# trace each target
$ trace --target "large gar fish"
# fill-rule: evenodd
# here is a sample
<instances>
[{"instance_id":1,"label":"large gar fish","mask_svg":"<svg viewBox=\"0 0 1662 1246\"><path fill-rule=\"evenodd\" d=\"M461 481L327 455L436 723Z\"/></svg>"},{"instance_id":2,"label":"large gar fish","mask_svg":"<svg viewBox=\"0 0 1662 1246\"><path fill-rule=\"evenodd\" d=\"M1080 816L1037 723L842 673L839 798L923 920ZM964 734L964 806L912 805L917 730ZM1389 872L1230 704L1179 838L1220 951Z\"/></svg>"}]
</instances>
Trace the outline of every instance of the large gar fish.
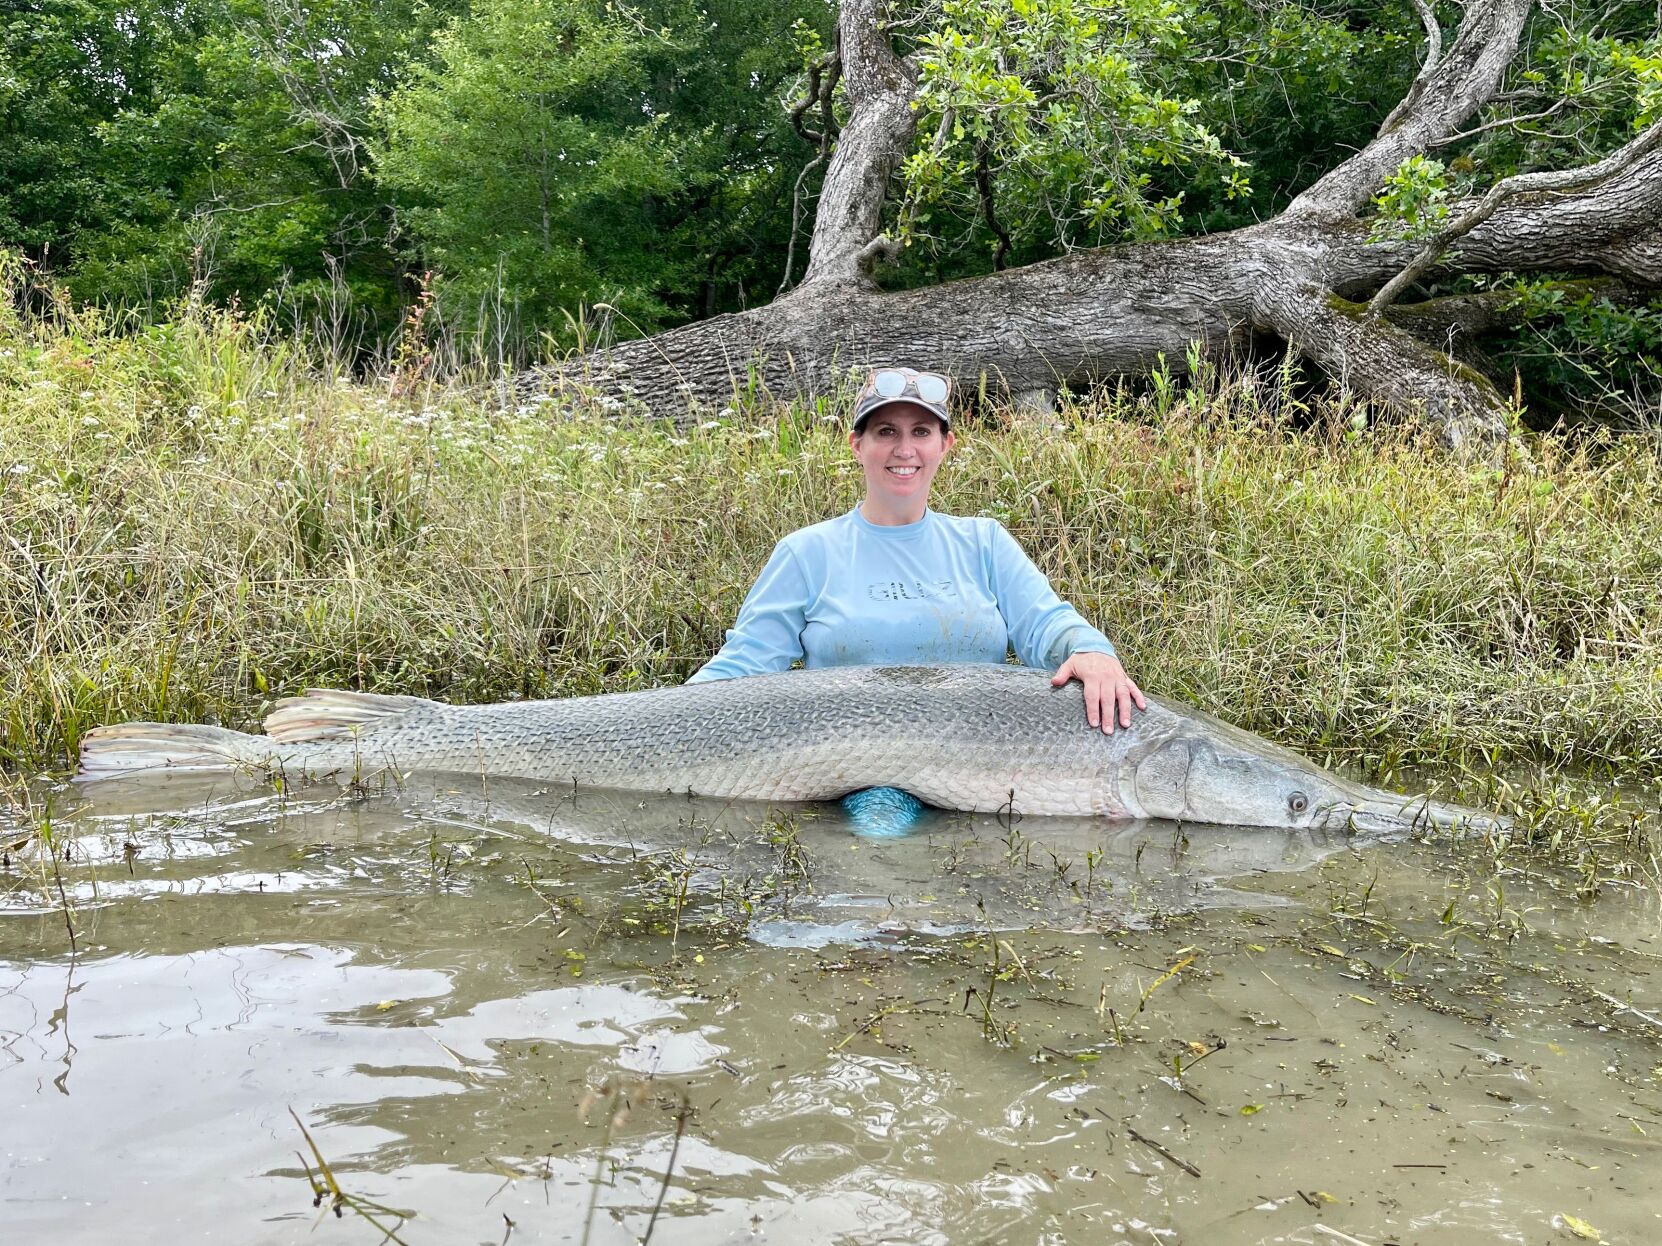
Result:
<instances>
[{"instance_id":1,"label":"large gar fish","mask_svg":"<svg viewBox=\"0 0 1662 1246\"><path fill-rule=\"evenodd\" d=\"M213 727L136 723L94 729L82 739L80 776L90 778L159 770L247 769L294 778L360 782L407 772L462 772L633 791L773 802L831 800L862 789L892 786L944 809L1125 820L1151 818L1241 826L1392 831L1424 825L1486 824L1487 815L1363 786L1338 777L1291 751L1179 703L1152 695L1130 725L1109 735L1086 725L1078 687L1055 688L1042 670L968 664L943 667L850 667L800 671L636 692L542 701L459 706L413 697L319 690L279 702L258 736Z\"/></svg>"}]
</instances>

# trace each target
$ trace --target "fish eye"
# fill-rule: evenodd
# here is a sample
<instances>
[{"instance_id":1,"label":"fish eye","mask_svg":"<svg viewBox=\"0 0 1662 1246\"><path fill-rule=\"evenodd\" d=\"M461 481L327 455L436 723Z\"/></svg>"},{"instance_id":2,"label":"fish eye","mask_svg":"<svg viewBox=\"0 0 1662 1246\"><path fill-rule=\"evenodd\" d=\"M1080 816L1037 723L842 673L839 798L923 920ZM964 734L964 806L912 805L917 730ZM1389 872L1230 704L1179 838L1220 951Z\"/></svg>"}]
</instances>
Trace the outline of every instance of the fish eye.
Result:
<instances>
[{"instance_id":1,"label":"fish eye","mask_svg":"<svg viewBox=\"0 0 1662 1246\"><path fill-rule=\"evenodd\" d=\"M1288 797L1288 806L1291 812L1295 814L1303 813L1308 807L1308 797L1303 792L1295 791Z\"/></svg>"}]
</instances>

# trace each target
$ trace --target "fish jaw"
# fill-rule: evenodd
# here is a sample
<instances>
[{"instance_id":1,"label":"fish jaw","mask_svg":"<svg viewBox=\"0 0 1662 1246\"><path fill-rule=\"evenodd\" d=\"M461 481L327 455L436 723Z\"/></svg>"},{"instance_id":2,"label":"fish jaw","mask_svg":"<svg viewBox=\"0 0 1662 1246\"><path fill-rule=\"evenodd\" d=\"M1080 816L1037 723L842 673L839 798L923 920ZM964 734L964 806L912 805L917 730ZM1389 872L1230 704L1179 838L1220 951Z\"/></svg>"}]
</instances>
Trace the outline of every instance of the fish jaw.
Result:
<instances>
[{"instance_id":1,"label":"fish jaw","mask_svg":"<svg viewBox=\"0 0 1662 1246\"><path fill-rule=\"evenodd\" d=\"M1508 819L1486 812L1433 800L1423 795L1405 795L1371 788L1358 788L1356 794L1330 805L1320 825L1329 830L1372 835L1408 834L1434 829L1463 833L1485 834L1511 826Z\"/></svg>"}]
</instances>

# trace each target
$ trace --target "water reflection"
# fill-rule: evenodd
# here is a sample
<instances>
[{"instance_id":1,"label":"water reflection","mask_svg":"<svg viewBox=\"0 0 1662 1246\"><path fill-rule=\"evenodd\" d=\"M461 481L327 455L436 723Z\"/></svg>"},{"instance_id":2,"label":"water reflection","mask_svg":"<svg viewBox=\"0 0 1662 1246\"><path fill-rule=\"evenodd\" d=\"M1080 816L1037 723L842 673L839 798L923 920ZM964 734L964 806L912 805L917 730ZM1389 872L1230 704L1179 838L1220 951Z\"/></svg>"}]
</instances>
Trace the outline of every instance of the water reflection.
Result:
<instances>
[{"instance_id":1,"label":"water reflection","mask_svg":"<svg viewBox=\"0 0 1662 1246\"><path fill-rule=\"evenodd\" d=\"M1649 1176L1662 1148L1662 1055L1648 1022L1662 1000L1655 896L1637 891L1569 904L1544 880L1510 879L1499 902L1438 849L1253 832L930 815L915 836L860 841L833 811L726 806L453 781L379 794L273 792L190 780L57 794L66 889L24 860L0 876L0 1117L7 1122L0 1219L17 1239L302 1241L315 1220L293 1108L345 1189L408 1214L399 1236L412 1243L503 1238L597 1243L639 1241L661 1196L663 1242L1317 1242L1319 1224L1365 1240L1550 1240L1573 1215L1613 1240L1654 1240L1662 1213ZM342 1240L380 1240L352 1217L318 1226ZM61 898L69 899L80 952L68 950Z\"/></svg>"}]
</instances>

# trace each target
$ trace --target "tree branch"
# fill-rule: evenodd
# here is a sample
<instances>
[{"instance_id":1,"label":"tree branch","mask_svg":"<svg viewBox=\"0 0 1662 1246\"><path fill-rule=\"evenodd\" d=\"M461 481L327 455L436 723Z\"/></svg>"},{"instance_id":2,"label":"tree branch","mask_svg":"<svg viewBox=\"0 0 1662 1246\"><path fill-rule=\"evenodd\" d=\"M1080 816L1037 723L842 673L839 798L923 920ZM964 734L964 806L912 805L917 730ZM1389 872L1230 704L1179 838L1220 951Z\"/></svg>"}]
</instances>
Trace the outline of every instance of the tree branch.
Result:
<instances>
[{"instance_id":1,"label":"tree branch","mask_svg":"<svg viewBox=\"0 0 1662 1246\"><path fill-rule=\"evenodd\" d=\"M1576 169L1537 172L1510 176L1495 184L1482 199L1430 239L1415 258L1379 290L1368 305L1368 315L1376 317L1412 283L1422 277L1459 240L1490 219L1506 200L1530 194L1545 195L1574 193L1608 180L1643 161L1662 148L1662 122L1657 122L1613 154L1593 164Z\"/></svg>"},{"instance_id":2,"label":"tree branch","mask_svg":"<svg viewBox=\"0 0 1662 1246\"><path fill-rule=\"evenodd\" d=\"M620 343L528 380L537 387L563 380L618 410L620 394L664 417L694 419L692 403L722 405L744 388L787 399L834 390L854 371L880 361L923 360L969 387L984 382L1013 393L1081 384L1180 363L1197 340L1212 348L1245 341L1258 329L1277 334L1342 384L1378 401L1423 412L1452 446L1480 451L1506 435L1512 413L1505 397L1486 378L1437 349L1523 313L1509 295L1395 307L1382 299L1378 316L1358 302L1433 253L1420 272L1603 272L1639 287L1662 287L1662 158L1646 136L1587 169L1507 180L1481 215L1463 210L1458 229L1433 243L1371 241L1357 211L1401 160L1454 133L1493 95L1517 44L1533 0L1471 0L1454 42L1440 54L1430 27L1420 90L1369 145L1305 192L1280 217L1230 233L1104 248L920 289L882 293L865 270L895 244L881 229L888 181L913 139L916 68L895 54L879 18L884 0L846 0L839 19L838 53L850 115L829 156L804 282L768 307L690 324L646 340Z\"/></svg>"},{"instance_id":3,"label":"tree branch","mask_svg":"<svg viewBox=\"0 0 1662 1246\"><path fill-rule=\"evenodd\" d=\"M1408 106L1392 114L1392 124L1365 147L1295 198L1282 215L1287 218L1336 219L1354 215L1402 162L1458 128L1494 94L1517 50L1520 35L1534 0L1471 0L1453 45L1409 94Z\"/></svg>"},{"instance_id":4,"label":"tree branch","mask_svg":"<svg viewBox=\"0 0 1662 1246\"><path fill-rule=\"evenodd\" d=\"M1427 34L1426 54L1416 78L1402 99L1380 125L1377 134L1384 135L1394 128L1402 116L1417 102L1424 91L1426 81L1439 63L1442 52L1442 32L1432 5L1426 0L1411 0L1421 19Z\"/></svg>"},{"instance_id":5,"label":"tree branch","mask_svg":"<svg viewBox=\"0 0 1662 1246\"><path fill-rule=\"evenodd\" d=\"M835 116L830 113L830 102L840 75L841 63L839 54L833 50L808 67L808 81L803 95L793 106L788 115L793 128L800 138L817 148L822 156L826 154L829 144L836 136ZM818 132L807 129L804 118L808 111L814 108L821 110L822 129Z\"/></svg>"},{"instance_id":6,"label":"tree branch","mask_svg":"<svg viewBox=\"0 0 1662 1246\"><path fill-rule=\"evenodd\" d=\"M1521 298L1515 289L1491 289L1466 294L1445 296L1410 304L1396 304L1384 310L1384 318L1391 324L1409 332L1427 344L1447 351L1460 340L1499 330L1513 329L1552 316L1552 312ZM1588 298L1606 301L1617 307L1638 307L1653 299L1656 293L1614 277L1562 280L1551 287L1563 295L1565 305Z\"/></svg>"},{"instance_id":7,"label":"tree branch","mask_svg":"<svg viewBox=\"0 0 1662 1246\"><path fill-rule=\"evenodd\" d=\"M1542 120L1555 115L1569 105L1571 101L1565 96L1546 109L1522 115L1512 115L1496 119L1437 139L1428 144L1428 148L1437 148L1472 138L1494 129Z\"/></svg>"},{"instance_id":8,"label":"tree branch","mask_svg":"<svg viewBox=\"0 0 1662 1246\"><path fill-rule=\"evenodd\" d=\"M835 50L810 67L806 92L790 112L790 123L801 138L817 147L817 153L800 171L793 186L791 223L783 275L775 297L781 296L790 288L800 224L804 188L811 173L827 160L837 132L833 106L834 91L841 75L841 57ZM802 120L809 108L818 106L822 116L822 128L816 132L809 131Z\"/></svg>"},{"instance_id":9,"label":"tree branch","mask_svg":"<svg viewBox=\"0 0 1662 1246\"><path fill-rule=\"evenodd\" d=\"M822 282L869 282L861 267L861 253L881 231L881 217L890 177L904 156L915 130L915 116L910 106L916 87L916 68L894 54L882 23L883 0L845 0L838 19L838 55L851 116L837 139L821 191L807 269L801 289Z\"/></svg>"},{"instance_id":10,"label":"tree branch","mask_svg":"<svg viewBox=\"0 0 1662 1246\"><path fill-rule=\"evenodd\" d=\"M1005 266L1005 258L1011 248L1011 238L995 216L994 197L988 158L988 143L984 140L979 140L975 148L976 166L975 179L984 221L999 241L994 256L994 271L1002 271Z\"/></svg>"},{"instance_id":11,"label":"tree branch","mask_svg":"<svg viewBox=\"0 0 1662 1246\"><path fill-rule=\"evenodd\" d=\"M1485 376L1391 324L1366 316L1364 306L1342 299L1320 286L1296 279L1267 284L1257 304L1255 321L1279 335L1338 382L1368 398L1402 410L1421 409L1452 450L1482 453L1506 437L1510 412L1507 401Z\"/></svg>"},{"instance_id":12,"label":"tree branch","mask_svg":"<svg viewBox=\"0 0 1662 1246\"><path fill-rule=\"evenodd\" d=\"M900 250L900 242L885 233L879 235L867 243L857 254L856 263L860 272L867 274L878 259L883 259L891 262L897 258Z\"/></svg>"}]
</instances>

